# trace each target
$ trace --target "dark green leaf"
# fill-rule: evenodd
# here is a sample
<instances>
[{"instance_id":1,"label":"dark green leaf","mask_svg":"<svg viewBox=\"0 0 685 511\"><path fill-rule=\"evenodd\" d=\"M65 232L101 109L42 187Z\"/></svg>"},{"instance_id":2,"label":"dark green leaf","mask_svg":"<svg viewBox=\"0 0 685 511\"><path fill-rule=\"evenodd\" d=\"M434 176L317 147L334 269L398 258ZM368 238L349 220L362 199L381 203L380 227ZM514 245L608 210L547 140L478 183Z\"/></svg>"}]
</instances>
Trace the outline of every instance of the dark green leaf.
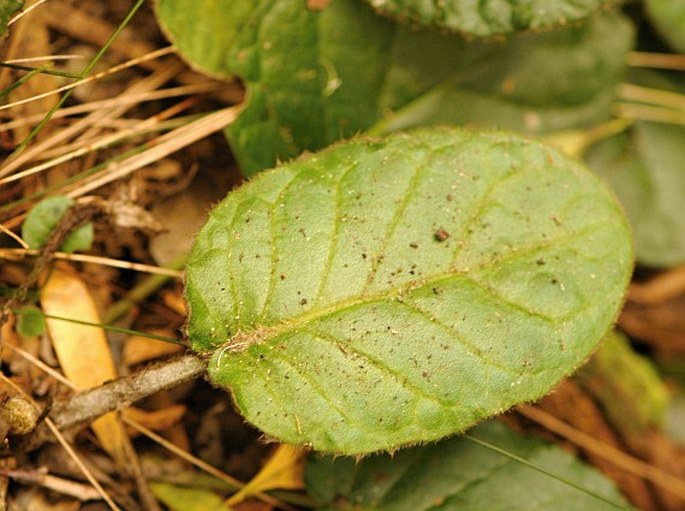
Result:
<instances>
[{"instance_id":1,"label":"dark green leaf","mask_svg":"<svg viewBox=\"0 0 685 511\"><path fill-rule=\"evenodd\" d=\"M418 0L365 0L379 12L396 18L400 21L447 29L469 35L486 36L510 33L523 30L538 30L581 20L594 13L599 9L616 2L608 0L531 0L525 1L513 0L494 2L475 2L471 0L445 0L438 2Z\"/></svg>"},{"instance_id":2,"label":"dark green leaf","mask_svg":"<svg viewBox=\"0 0 685 511\"><path fill-rule=\"evenodd\" d=\"M543 509L559 511L594 511L614 509L627 509L620 495L609 480L553 445L535 439L514 434L498 423L488 423L474 429L472 435L564 478L615 503L615 506L561 482L463 438L453 438L433 445L403 450L393 456L375 455L358 462L349 458L333 458L316 455L311 457L305 472L305 480L308 491L320 504L320 509L332 510L439 511L507 511Z\"/></svg>"},{"instance_id":3,"label":"dark green leaf","mask_svg":"<svg viewBox=\"0 0 685 511\"><path fill-rule=\"evenodd\" d=\"M354 140L264 174L232 194L213 211L198 237L188 264L186 293L190 308L188 335L195 350L213 352L208 368L211 381L230 389L241 412L256 426L287 443L312 445L315 449L347 453L372 451L444 437L521 402L539 397L582 362L614 320L631 270L631 246L625 220L612 196L594 176L572 160L540 144L500 133L477 134L459 130L428 129L378 140Z\"/></svg>"},{"instance_id":4,"label":"dark green leaf","mask_svg":"<svg viewBox=\"0 0 685 511\"><path fill-rule=\"evenodd\" d=\"M190 0L160 0L158 14L174 41L190 60L214 74L241 75L249 87L248 107L228 131L230 142L244 172L250 174L300 154L304 150L314 150L371 128L378 133L433 123L482 124L539 133L588 125L608 117L615 86L623 70L626 53L632 46L632 27L624 18L614 14L594 16L589 24L541 34L521 34L505 42L467 42L460 37L398 26L374 14L370 8L355 0L335 0L322 10L307 10L300 0L264 0L257 2L223 0L207 12L212 19L202 26L211 27L221 15L228 28L217 38L212 29L199 30L205 11Z\"/></svg>"},{"instance_id":5,"label":"dark green leaf","mask_svg":"<svg viewBox=\"0 0 685 511\"><path fill-rule=\"evenodd\" d=\"M647 11L651 17L659 31L675 50L685 53L685 2L682 0L646 0Z\"/></svg>"},{"instance_id":6,"label":"dark green leaf","mask_svg":"<svg viewBox=\"0 0 685 511\"><path fill-rule=\"evenodd\" d=\"M685 216L683 212L683 197L685 193L685 174L682 170L682 165L685 160L685 127L651 122L636 122L630 131L596 145L587 153L586 158L591 167L608 180L625 206L626 212L633 229L638 261L646 265L661 267L668 267L685 262Z\"/></svg>"},{"instance_id":7,"label":"dark green leaf","mask_svg":"<svg viewBox=\"0 0 685 511\"><path fill-rule=\"evenodd\" d=\"M51 233L74 200L64 196L54 196L42 200L30 210L22 226L22 237L29 247L35 249L41 248L48 240ZM87 224L78 228L68 235L60 247L63 252L71 252L90 249L93 239L93 224Z\"/></svg>"}]
</instances>

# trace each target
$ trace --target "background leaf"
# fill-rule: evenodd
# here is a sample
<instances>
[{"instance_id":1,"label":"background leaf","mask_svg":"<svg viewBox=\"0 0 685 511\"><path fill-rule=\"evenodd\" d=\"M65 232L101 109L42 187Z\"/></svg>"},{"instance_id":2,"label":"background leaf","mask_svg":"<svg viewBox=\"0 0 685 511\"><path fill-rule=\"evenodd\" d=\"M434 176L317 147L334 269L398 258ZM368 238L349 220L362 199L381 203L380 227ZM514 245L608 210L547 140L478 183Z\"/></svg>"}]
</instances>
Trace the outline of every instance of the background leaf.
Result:
<instances>
[{"instance_id":1,"label":"background leaf","mask_svg":"<svg viewBox=\"0 0 685 511\"><path fill-rule=\"evenodd\" d=\"M358 462L349 458L333 458L316 455L311 457L305 472L305 479L309 493L320 503L319 509L335 510L352 509L398 511L451 510L466 511L470 510L507 511L539 509L599 511L619 508L626 509L618 491L598 472L586 466L557 447L533 438L516 435L500 423L491 422L474 428L472 435L566 478L587 489L595 492L618 504L613 506L561 482L463 438L453 438L433 445L404 450L393 456L379 455L366 458Z\"/></svg>"},{"instance_id":2,"label":"background leaf","mask_svg":"<svg viewBox=\"0 0 685 511\"><path fill-rule=\"evenodd\" d=\"M685 1L681 0L646 0L647 11L658 30L674 49L681 52L685 52Z\"/></svg>"},{"instance_id":3,"label":"background leaf","mask_svg":"<svg viewBox=\"0 0 685 511\"><path fill-rule=\"evenodd\" d=\"M241 8L247 3L225 0L205 12L190 0L161 0L158 9L159 19L184 56L212 74L241 75L248 87L248 104L236 123L228 129L230 143L244 173L251 174L298 155L304 150L314 150L371 128L378 133L428 124L443 123L462 124L475 123L537 133L588 125L609 118L614 88L624 68L625 56L632 45L633 31L629 21L615 13L593 17L587 25L569 27L548 33L515 35L505 43L494 41L468 42L458 36L400 26L376 15L370 8L355 0L334 0L321 10L307 10L300 0L262 0ZM195 28L206 15L210 28L220 16L229 28L217 41L212 32Z\"/></svg>"},{"instance_id":4,"label":"background leaf","mask_svg":"<svg viewBox=\"0 0 685 511\"><path fill-rule=\"evenodd\" d=\"M65 196L58 195L44 199L36 204L28 213L22 227L22 235L24 240L30 248L37 249L43 247L48 240L51 233L74 200ZM65 252L70 252L89 249L93 241L93 225L89 223L76 229L65 238L59 249Z\"/></svg>"},{"instance_id":5,"label":"background leaf","mask_svg":"<svg viewBox=\"0 0 685 511\"><path fill-rule=\"evenodd\" d=\"M41 335L45 332L45 323L42 312L37 308L33 306L25 306L17 311L17 323L16 327L17 331L23 338L27 339L37 337Z\"/></svg>"},{"instance_id":6,"label":"background leaf","mask_svg":"<svg viewBox=\"0 0 685 511\"><path fill-rule=\"evenodd\" d=\"M657 267L668 267L685 263L685 218L682 213L682 198L685 194L685 175L682 171L682 163L685 159L685 126L659 122L635 121L629 130L594 145L586 152L585 159L592 169L605 178L613 187L624 206L632 227L638 261L645 265ZM683 93L682 87L658 73L641 71L632 71L629 77L630 84L651 88L655 92L662 91Z\"/></svg>"},{"instance_id":7,"label":"background leaf","mask_svg":"<svg viewBox=\"0 0 685 511\"><path fill-rule=\"evenodd\" d=\"M439 2L427 2L419 0L365 0L379 12L411 24L420 24L440 28L444 28L470 35L485 36L510 33L522 30L536 30L581 20L593 13L603 6L614 3L606 0L583 0L579 1L559 0L547 0L488 2L475 2L468 0L447 0Z\"/></svg>"},{"instance_id":8,"label":"background leaf","mask_svg":"<svg viewBox=\"0 0 685 511\"><path fill-rule=\"evenodd\" d=\"M159 482L153 482L149 484L154 495L172 511L230 511L230 507L224 503L224 499L219 495L211 490L202 488L188 487Z\"/></svg>"},{"instance_id":9,"label":"background leaf","mask_svg":"<svg viewBox=\"0 0 685 511\"><path fill-rule=\"evenodd\" d=\"M7 29L7 24L13 15L21 9L23 5L23 0L2 0L0 3L0 36L4 35Z\"/></svg>"},{"instance_id":10,"label":"background leaf","mask_svg":"<svg viewBox=\"0 0 685 511\"><path fill-rule=\"evenodd\" d=\"M622 134L594 146L586 155L586 162L609 181L624 204L633 229L638 261L648 266L667 267L685 262L685 217L682 213L683 195L685 191L685 176L682 171L682 163L685 159L685 126L640 121L635 123L628 133Z\"/></svg>"},{"instance_id":11,"label":"background leaf","mask_svg":"<svg viewBox=\"0 0 685 511\"><path fill-rule=\"evenodd\" d=\"M231 389L238 407L250 422L286 443L312 445L315 449L344 452L368 452L443 437L516 404L539 397L585 358L613 321L631 270L631 247L625 221L610 193L588 172L572 160L542 145L499 133L474 134L466 131L429 129L376 141L355 140L332 148L259 177L232 194L216 208L198 236L187 267L186 293L190 308L188 336L197 351L215 351L207 369L213 382Z\"/></svg>"}]
</instances>

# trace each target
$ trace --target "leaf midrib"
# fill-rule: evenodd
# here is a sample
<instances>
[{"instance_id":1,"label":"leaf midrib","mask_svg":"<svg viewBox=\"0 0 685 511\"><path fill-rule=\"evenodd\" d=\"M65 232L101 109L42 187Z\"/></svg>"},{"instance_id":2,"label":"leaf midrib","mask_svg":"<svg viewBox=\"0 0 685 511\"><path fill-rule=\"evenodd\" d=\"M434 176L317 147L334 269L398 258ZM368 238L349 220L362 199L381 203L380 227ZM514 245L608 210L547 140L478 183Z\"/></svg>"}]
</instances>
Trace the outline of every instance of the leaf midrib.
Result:
<instances>
[{"instance_id":1,"label":"leaf midrib","mask_svg":"<svg viewBox=\"0 0 685 511\"><path fill-rule=\"evenodd\" d=\"M232 335L221 347L240 352L250 346L278 336L289 331L295 331L311 322L346 309L351 309L357 306L375 302L402 301L403 295L414 290L433 285L450 279L463 279L492 295L492 290L486 288L471 276L494 265L558 244L563 241L567 241L583 235L603 225L597 222L571 234L547 240L543 243L532 245L484 263L475 269L454 269L423 279L417 279L377 293L358 295L334 302L327 306L310 310L296 316L278 319L276 324L271 325L265 324L253 325L249 331L239 331ZM550 317L540 313L532 311L515 302L505 301L502 297L495 295L496 299L501 302L547 322L555 323L559 321L563 321L564 317ZM256 339L248 344L242 349L237 348L231 349L236 340L261 328L263 333Z\"/></svg>"}]
</instances>

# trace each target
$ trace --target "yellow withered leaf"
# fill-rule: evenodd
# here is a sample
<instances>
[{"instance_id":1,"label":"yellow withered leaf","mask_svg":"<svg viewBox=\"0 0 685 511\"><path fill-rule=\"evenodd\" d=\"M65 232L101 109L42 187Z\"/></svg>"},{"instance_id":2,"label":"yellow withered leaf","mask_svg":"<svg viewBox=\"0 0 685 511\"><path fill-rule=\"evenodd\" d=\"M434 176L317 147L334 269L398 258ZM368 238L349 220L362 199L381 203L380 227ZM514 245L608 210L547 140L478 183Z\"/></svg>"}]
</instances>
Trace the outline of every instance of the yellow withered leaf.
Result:
<instances>
[{"instance_id":1,"label":"yellow withered leaf","mask_svg":"<svg viewBox=\"0 0 685 511\"><path fill-rule=\"evenodd\" d=\"M257 493L273 489L300 489L304 487L302 476L306 451L300 448L291 445L281 444L274 452L262 469L239 491L227 500L228 506L234 506L251 496Z\"/></svg>"},{"instance_id":2,"label":"yellow withered leaf","mask_svg":"<svg viewBox=\"0 0 685 511\"><path fill-rule=\"evenodd\" d=\"M46 319L47 328L56 354L65 375L79 390L86 390L118 377L111 352L104 332L101 328L55 319ZM41 297L42 308L47 315L78 320L91 323L100 323L101 319L92 296L82 279L63 266L53 270L42 290ZM125 462L125 432L116 414L110 413L99 418L91 425L103 448L122 466Z\"/></svg>"}]
</instances>

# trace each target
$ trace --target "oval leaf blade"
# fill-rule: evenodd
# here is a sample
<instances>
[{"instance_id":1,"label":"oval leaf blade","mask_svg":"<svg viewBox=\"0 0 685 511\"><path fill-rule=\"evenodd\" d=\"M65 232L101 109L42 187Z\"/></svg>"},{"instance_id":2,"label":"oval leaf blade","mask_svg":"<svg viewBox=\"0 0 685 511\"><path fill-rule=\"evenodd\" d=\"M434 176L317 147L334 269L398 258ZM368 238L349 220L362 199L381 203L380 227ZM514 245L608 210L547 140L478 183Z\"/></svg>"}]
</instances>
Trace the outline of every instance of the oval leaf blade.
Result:
<instances>
[{"instance_id":1,"label":"oval leaf blade","mask_svg":"<svg viewBox=\"0 0 685 511\"><path fill-rule=\"evenodd\" d=\"M518 403L539 397L582 362L614 320L632 269L632 251L626 222L611 194L593 175L576 162L543 145L504 133L475 133L452 129L427 129L376 140L356 140L327 149L261 176L232 194L214 210L199 235L188 264L186 293L190 308L188 335L195 350L213 352L208 370L211 381L230 389L241 412L250 422L285 443L306 444L320 450L348 453L370 452L447 436Z\"/></svg>"}]
</instances>

